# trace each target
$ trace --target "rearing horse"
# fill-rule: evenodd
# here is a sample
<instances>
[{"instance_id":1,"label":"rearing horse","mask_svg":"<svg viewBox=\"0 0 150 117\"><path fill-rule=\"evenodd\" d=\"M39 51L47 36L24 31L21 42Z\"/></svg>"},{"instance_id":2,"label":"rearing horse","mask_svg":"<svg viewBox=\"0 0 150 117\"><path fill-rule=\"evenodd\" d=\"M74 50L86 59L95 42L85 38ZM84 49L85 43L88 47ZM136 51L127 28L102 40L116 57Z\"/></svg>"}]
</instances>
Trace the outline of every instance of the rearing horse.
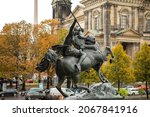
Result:
<instances>
[{"instance_id":1,"label":"rearing horse","mask_svg":"<svg viewBox=\"0 0 150 117\"><path fill-rule=\"evenodd\" d=\"M68 97L67 96L61 89L61 87L66 77L71 79L73 81L74 87L78 88L77 84L79 80L80 76L80 73L77 69L76 71L75 65L77 62L78 60L79 59L73 56L66 56L62 58L59 58L57 53L54 50L50 49L49 49L47 53L45 55L45 57L44 57L39 65L37 65L36 69L39 71L44 71L48 69L50 65L55 65L56 75L57 73L58 79L58 83L56 87L59 91L64 97ZM98 75L100 79L103 83L108 82L108 81L104 76L100 70L100 68L104 61L108 60L107 59L108 54L110 54L112 58L114 58L113 54L110 48L108 47L107 46L103 52L100 52L98 49L97 51L90 49L86 49L83 51L87 54L85 58L81 64L81 72L89 70L90 68L94 68L98 74Z\"/></svg>"}]
</instances>

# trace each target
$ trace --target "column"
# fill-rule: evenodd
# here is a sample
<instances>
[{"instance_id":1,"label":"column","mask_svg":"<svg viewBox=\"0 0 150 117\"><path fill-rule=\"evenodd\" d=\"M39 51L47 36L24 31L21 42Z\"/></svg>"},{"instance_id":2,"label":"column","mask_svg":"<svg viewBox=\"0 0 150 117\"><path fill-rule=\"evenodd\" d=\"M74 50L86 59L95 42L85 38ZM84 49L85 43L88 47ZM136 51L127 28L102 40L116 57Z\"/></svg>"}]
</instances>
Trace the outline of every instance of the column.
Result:
<instances>
[{"instance_id":1,"label":"column","mask_svg":"<svg viewBox=\"0 0 150 117\"><path fill-rule=\"evenodd\" d=\"M137 51L139 51L140 47L140 43L139 42L135 42L134 44L133 42L133 48L132 52L133 50L132 57L134 58Z\"/></svg>"},{"instance_id":2,"label":"column","mask_svg":"<svg viewBox=\"0 0 150 117\"><path fill-rule=\"evenodd\" d=\"M114 30L114 27L115 23L114 25L115 20L114 15L115 17L115 9L114 5L112 5L111 10L110 19L111 17L111 30L115 31Z\"/></svg>"},{"instance_id":3,"label":"column","mask_svg":"<svg viewBox=\"0 0 150 117\"><path fill-rule=\"evenodd\" d=\"M117 30L117 7L119 6L115 5L114 6L114 30Z\"/></svg>"},{"instance_id":4,"label":"column","mask_svg":"<svg viewBox=\"0 0 150 117\"><path fill-rule=\"evenodd\" d=\"M105 3L103 6L103 11L104 9L103 14L104 12L103 19L103 23L104 37L104 46L110 46L110 12L111 4L109 3Z\"/></svg>"},{"instance_id":5,"label":"column","mask_svg":"<svg viewBox=\"0 0 150 117\"><path fill-rule=\"evenodd\" d=\"M89 11L88 18L88 30L91 30L91 15L92 15L91 11Z\"/></svg>"},{"instance_id":6,"label":"column","mask_svg":"<svg viewBox=\"0 0 150 117\"><path fill-rule=\"evenodd\" d=\"M144 7L140 7L139 10L139 32L142 33L143 33L144 21L144 10L145 12Z\"/></svg>"},{"instance_id":7,"label":"column","mask_svg":"<svg viewBox=\"0 0 150 117\"><path fill-rule=\"evenodd\" d=\"M148 18L144 17L144 24L143 28L144 32L147 31L147 19Z\"/></svg>"},{"instance_id":8,"label":"column","mask_svg":"<svg viewBox=\"0 0 150 117\"><path fill-rule=\"evenodd\" d=\"M86 11L84 12L85 16L85 30L88 30L88 11Z\"/></svg>"},{"instance_id":9,"label":"column","mask_svg":"<svg viewBox=\"0 0 150 117\"><path fill-rule=\"evenodd\" d=\"M120 27L120 13L118 9L116 10L117 16L117 20L116 18L117 22L117 28L119 31Z\"/></svg>"},{"instance_id":10,"label":"column","mask_svg":"<svg viewBox=\"0 0 150 117\"><path fill-rule=\"evenodd\" d=\"M100 31L103 31L103 6L100 7L101 11L101 14L100 19L101 17L100 22Z\"/></svg>"},{"instance_id":11,"label":"column","mask_svg":"<svg viewBox=\"0 0 150 117\"><path fill-rule=\"evenodd\" d=\"M135 23L135 7L132 7L131 14L132 25L131 28L134 29Z\"/></svg>"},{"instance_id":12,"label":"column","mask_svg":"<svg viewBox=\"0 0 150 117\"><path fill-rule=\"evenodd\" d=\"M138 26L139 21L138 18L139 20L138 16L139 18L138 13L138 8L135 8L135 25L134 29L137 31L138 31L138 27L139 25Z\"/></svg>"},{"instance_id":13,"label":"column","mask_svg":"<svg viewBox=\"0 0 150 117\"><path fill-rule=\"evenodd\" d=\"M91 19L90 24L90 30L93 30L92 25L93 25L92 21L93 23L92 14L92 10L89 12L91 12L90 19Z\"/></svg>"},{"instance_id":14,"label":"column","mask_svg":"<svg viewBox=\"0 0 150 117\"><path fill-rule=\"evenodd\" d=\"M115 31L117 28L117 5L113 4L111 10L111 26L113 31Z\"/></svg>"}]
</instances>

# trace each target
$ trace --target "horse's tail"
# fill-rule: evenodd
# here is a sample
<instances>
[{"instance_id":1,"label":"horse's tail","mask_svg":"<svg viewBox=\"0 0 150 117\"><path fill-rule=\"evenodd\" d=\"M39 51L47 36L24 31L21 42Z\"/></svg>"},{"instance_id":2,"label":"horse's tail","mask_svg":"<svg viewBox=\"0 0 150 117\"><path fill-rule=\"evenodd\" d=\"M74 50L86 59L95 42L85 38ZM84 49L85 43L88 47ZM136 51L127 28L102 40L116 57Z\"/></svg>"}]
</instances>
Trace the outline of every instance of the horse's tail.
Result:
<instances>
[{"instance_id":1,"label":"horse's tail","mask_svg":"<svg viewBox=\"0 0 150 117\"><path fill-rule=\"evenodd\" d=\"M43 72L48 69L51 67L49 66L55 66L55 65L57 58L57 54L55 53L56 52L51 49L49 49L39 64L37 64L36 69L37 70L41 72Z\"/></svg>"},{"instance_id":2,"label":"horse's tail","mask_svg":"<svg viewBox=\"0 0 150 117\"><path fill-rule=\"evenodd\" d=\"M48 69L50 63L49 62L47 59L43 58L39 64L38 63L35 69L41 72L43 72Z\"/></svg>"}]
</instances>

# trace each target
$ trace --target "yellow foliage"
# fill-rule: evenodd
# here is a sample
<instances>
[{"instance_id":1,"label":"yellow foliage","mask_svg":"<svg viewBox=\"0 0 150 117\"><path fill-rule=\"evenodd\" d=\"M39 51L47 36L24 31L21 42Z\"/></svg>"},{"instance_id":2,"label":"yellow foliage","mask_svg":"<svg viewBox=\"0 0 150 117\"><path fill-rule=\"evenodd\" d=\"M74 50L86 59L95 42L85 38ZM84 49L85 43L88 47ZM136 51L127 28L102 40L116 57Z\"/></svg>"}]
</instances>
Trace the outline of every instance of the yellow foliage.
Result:
<instances>
[{"instance_id":1,"label":"yellow foliage","mask_svg":"<svg viewBox=\"0 0 150 117\"><path fill-rule=\"evenodd\" d=\"M103 64L102 69L107 78L112 82L116 82L115 83L119 81L117 80L119 80L125 84L131 82L135 81L135 78L133 74L133 71L131 59L125 52L123 49L123 48L121 44L117 44L113 49L114 56L114 60L113 63L110 64L109 61L105 64Z\"/></svg>"},{"instance_id":2,"label":"yellow foliage","mask_svg":"<svg viewBox=\"0 0 150 117\"><path fill-rule=\"evenodd\" d=\"M135 75L138 81L145 81L146 78L150 78L150 45L149 47L147 43L144 43L142 46L140 51L136 53L135 59L134 63Z\"/></svg>"}]
</instances>

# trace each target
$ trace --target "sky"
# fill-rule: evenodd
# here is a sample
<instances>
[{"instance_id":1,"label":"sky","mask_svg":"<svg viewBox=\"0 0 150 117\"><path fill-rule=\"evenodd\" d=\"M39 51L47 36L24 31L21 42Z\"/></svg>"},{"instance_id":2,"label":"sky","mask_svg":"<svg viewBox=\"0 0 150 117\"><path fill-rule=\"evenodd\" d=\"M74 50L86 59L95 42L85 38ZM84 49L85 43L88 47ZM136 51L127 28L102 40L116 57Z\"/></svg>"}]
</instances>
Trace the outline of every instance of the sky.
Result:
<instances>
[{"instance_id":1,"label":"sky","mask_svg":"<svg viewBox=\"0 0 150 117\"><path fill-rule=\"evenodd\" d=\"M2 29L6 22L7 23L20 22L22 20L24 20L30 23L33 23L34 19L34 0L0 0L0 30ZM40 21L47 19L52 19L52 8L51 4L52 0L38 0L38 22L42 22ZM81 0L71 0L72 2L72 10L74 9L77 4L79 4L79 1Z\"/></svg>"}]
</instances>

